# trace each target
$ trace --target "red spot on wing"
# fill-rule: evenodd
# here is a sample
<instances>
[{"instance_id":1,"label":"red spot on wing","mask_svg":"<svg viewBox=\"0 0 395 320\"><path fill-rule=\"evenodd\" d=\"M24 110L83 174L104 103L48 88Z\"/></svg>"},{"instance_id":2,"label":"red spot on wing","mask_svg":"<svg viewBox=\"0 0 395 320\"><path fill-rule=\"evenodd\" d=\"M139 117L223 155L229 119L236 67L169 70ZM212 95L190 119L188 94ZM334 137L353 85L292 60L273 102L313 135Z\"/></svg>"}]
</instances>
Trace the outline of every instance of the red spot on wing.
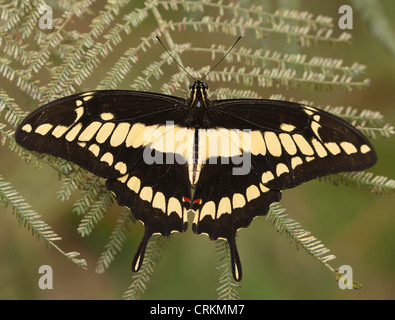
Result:
<instances>
[{"instance_id":1,"label":"red spot on wing","mask_svg":"<svg viewBox=\"0 0 395 320\"><path fill-rule=\"evenodd\" d=\"M202 203L202 199L197 199L192 202L195 204L201 204Z\"/></svg>"}]
</instances>

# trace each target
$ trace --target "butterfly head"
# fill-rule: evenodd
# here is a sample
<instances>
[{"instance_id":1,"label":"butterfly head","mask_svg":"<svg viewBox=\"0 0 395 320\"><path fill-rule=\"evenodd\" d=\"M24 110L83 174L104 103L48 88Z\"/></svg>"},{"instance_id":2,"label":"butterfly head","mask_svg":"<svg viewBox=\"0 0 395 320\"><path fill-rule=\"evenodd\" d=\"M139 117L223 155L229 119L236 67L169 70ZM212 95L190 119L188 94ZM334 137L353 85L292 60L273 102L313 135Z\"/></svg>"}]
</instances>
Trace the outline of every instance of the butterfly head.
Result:
<instances>
[{"instance_id":1,"label":"butterfly head","mask_svg":"<svg viewBox=\"0 0 395 320\"><path fill-rule=\"evenodd\" d=\"M198 108L203 107L207 107L207 102L208 102L206 90L208 89L208 87L207 83L199 80L196 80L189 85L189 88L191 91L189 102L190 107L196 107Z\"/></svg>"}]
</instances>

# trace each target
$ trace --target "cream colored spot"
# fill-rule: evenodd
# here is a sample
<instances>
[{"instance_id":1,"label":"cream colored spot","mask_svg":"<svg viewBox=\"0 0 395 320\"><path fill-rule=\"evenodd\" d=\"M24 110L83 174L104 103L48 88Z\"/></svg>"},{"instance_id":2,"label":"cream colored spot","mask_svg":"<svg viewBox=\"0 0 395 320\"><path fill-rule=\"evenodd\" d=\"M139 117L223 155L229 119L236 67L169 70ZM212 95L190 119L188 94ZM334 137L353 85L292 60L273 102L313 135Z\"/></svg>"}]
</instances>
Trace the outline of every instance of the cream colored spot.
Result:
<instances>
[{"instance_id":1,"label":"cream colored spot","mask_svg":"<svg viewBox=\"0 0 395 320\"><path fill-rule=\"evenodd\" d=\"M301 158L299 157L294 157L291 159L291 163L292 169L294 169L299 165L303 164L303 162Z\"/></svg>"},{"instance_id":2,"label":"cream colored spot","mask_svg":"<svg viewBox=\"0 0 395 320\"><path fill-rule=\"evenodd\" d=\"M121 122L123 123L119 123L113 132L112 137L111 135L110 143L112 147L116 147L122 144L125 140L130 128L130 124L125 122Z\"/></svg>"},{"instance_id":3,"label":"cream colored spot","mask_svg":"<svg viewBox=\"0 0 395 320\"><path fill-rule=\"evenodd\" d=\"M101 158L100 161L108 163L109 167L110 166L112 165L114 160L113 155L109 152L105 153Z\"/></svg>"},{"instance_id":4,"label":"cream colored spot","mask_svg":"<svg viewBox=\"0 0 395 320\"><path fill-rule=\"evenodd\" d=\"M45 135L52 129L53 125L51 124L43 124L39 126L35 129L35 133L37 133L44 136Z\"/></svg>"},{"instance_id":5,"label":"cream colored spot","mask_svg":"<svg viewBox=\"0 0 395 320\"><path fill-rule=\"evenodd\" d=\"M264 134L264 136L266 143L267 148L271 155L278 157L281 156L282 153L281 144L277 136L274 132L268 131L267 130Z\"/></svg>"},{"instance_id":6,"label":"cream colored spot","mask_svg":"<svg viewBox=\"0 0 395 320\"><path fill-rule=\"evenodd\" d=\"M320 138L318 131L320 127L321 129L321 125L318 123L314 121L311 124L311 128L315 135L319 140L322 140L321 137Z\"/></svg>"},{"instance_id":7,"label":"cream colored spot","mask_svg":"<svg viewBox=\"0 0 395 320\"><path fill-rule=\"evenodd\" d=\"M357 149L356 148L352 143L348 142L341 142L340 145L347 154L349 155L357 152Z\"/></svg>"},{"instance_id":8,"label":"cream colored spot","mask_svg":"<svg viewBox=\"0 0 395 320\"><path fill-rule=\"evenodd\" d=\"M134 176L130 178L127 184L128 188L136 193L138 193L140 189L141 185L141 180L138 178Z\"/></svg>"},{"instance_id":9,"label":"cream colored spot","mask_svg":"<svg viewBox=\"0 0 395 320\"><path fill-rule=\"evenodd\" d=\"M315 158L316 157L306 157L306 161L309 162L313 161Z\"/></svg>"},{"instance_id":10,"label":"cream colored spot","mask_svg":"<svg viewBox=\"0 0 395 320\"><path fill-rule=\"evenodd\" d=\"M153 209L154 208L157 208L166 213L166 200L164 194L161 192L157 192L154 197L152 204Z\"/></svg>"},{"instance_id":11,"label":"cream colored spot","mask_svg":"<svg viewBox=\"0 0 395 320\"><path fill-rule=\"evenodd\" d=\"M363 154L365 154L369 152L370 150L371 152L371 148L367 145L365 144L360 147L360 152Z\"/></svg>"},{"instance_id":12,"label":"cream colored spot","mask_svg":"<svg viewBox=\"0 0 395 320\"><path fill-rule=\"evenodd\" d=\"M88 91L90 92L86 92L81 95L82 97L89 96L93 96L95 93L95 91Z\"/></svg>"},{"instance_id":13,"label":"cream colored spot","mask_svg":"<svg viewBox=\"0 0 395 320\"><path fill-rule=\"evenodd\" d=\"M294 131L292 130L296 129L296 127L290 124L286 124L284 123L280 125L280 129L284 131L289 132Z\"/></svg>"},{"instance_id":14,"label":"cream colored spot","mask_svg":"<svg viewBox=\"0 0 395 320\"><path fill-rule=\"evenodd\" d=\"M52 131L52 135L56 137L57 138L59 138L70 128L65 126L59 125Z\"/></svg>"},{"instance_id":15,"label":"cream colored spot","mask_svg":"<svg viewBox=\"0 0 395 320\"><path fill-rule=\"evenodd\" d=\"M315 150L318 155L318 156L322 158L327 156L328 154L326 150L322 144L317 140L316 139L312 139L312 143Z\"/></svg>"},{"instance_id":16,"label":"cream colored spot","mask_svg":"<svg viewBox=\"0 0 395 320\"><path fill-rule=\"evenodd\" d=\"M140 192L140 198L145 201L151 202L153 195L153 189L151 187L147 186L145 188L144 186Z\"/></svg>"},{"instance_id":17,"label":"cream colored spot","mask_svg":"<svg viewBox=\"0 0 395 320\"><path fill-rule=\"evenodd\" d=\"M74 121L75 124L83 115L84 113L84 107L80 107L75 110L75 111L77 115L75 120Z\"/></svg>"},{"instance_id":18,"label":"cream colored spot","mask_svg":"<svg viewBox=\"0 0 395 320\"><path fill-rule=\"evenodd\" d=\"M239 272L238 267L236 263L234 263L235 277L235 278L239 280Z\"/></svg>"},{"instance_id":19,"label":"cream colored spot","mask_svg":"<svg viewBox=\"0 0 395 320\"><path fill-rule=\"evenodd\" d=\"M269 191L270 191L270 189L266 187L261 183L259 184L260 190L264 193L265 193Z\"/></svg>"},{"instance_id":20,"label":"cream colored spot","mask_svg":"<svg viewBox=\"0 0 395 320\"><path fill-rule=\"evenodd\" d=\"M113 114L108 112L105 112L100 114L100 118L105 121L108 121L114 119L114 115Z\"/></svg>"},{"instance_id":21,"label":"cream colored spot","mask_svg":"<svg viewBox=\"0 0 395 320\"><path fill-rule=\"evenodd\" d=\"M232 212L230 199L227 197L223 197L220 201L218 206L217 217L216 216L217 220L222 214L229 214Z\"/></svg>"},{"instance_id":22,"label":"cream colored spot","mask_svg":"<svg viewBox=\"0 0 395 320\"><path fill-rule=\"evenodd\" d=\"M265 142L261 133L262 132L256 131L252 131L251 134L251 152L253 155L257 155L260 154L265 155L266 153L266 147Z\"/></svg>"},{"instance_id":23,"label":"cream colored spot","mask_svg":"<svg viewBox=\"0 0 395 320\"><path fill-rule=\"evenodd\" d=\"M313 155L314 153L314 151L310 145L302 135L298 134L294 134L293 137L294 140L302 153L306 155Z\"/></svg>"},{"instance_id":24,"label":"cream colored spot","mask_svg":"<svg viewBox=\"0 0 395 320\"><path fill-rule=\"evenodd\" d=\"M90 124L83 130L78 139L81 141L87 141L91 140L96 133L98 131L102 124L101 122L95 121Z\"/></svg>"},{"instance_id":25,"label":"cream colored spot","mask_svg":"<svg viewBox=\"0 0 395 320\"><path fill-rule=\"evenodd\" d=\"M108 123L103 124L96 136L96 138L97 142L102 143L104 143L112 133L115 126L115 123L108 122L110 123Z\"/></svg>"},{"instance_id":26,"label":"cream colored spot","mask_svg":"<svg viewBox=\"0 0 395 320\"><path fill-rule=\"evenodd\" d=\"M32 130L32 126L29 124L25 124L22 128L23 131L30 133Z\"/></svg>"},{"instance_id":27,"label":"cream colored spot","mask_svg":"<svg viewBox=\"0 0 395 320\"><path fill-rule=\"evenodd\" d=\"M87 96L83 97L83 100L86 101L91 100L89 99L93 98L93 96Z\"/></svg>"},{"instance_id":28,"label":"cream colored spot","mask_svg":"<svg viewBox=\"0 0 395 320\"><path fill-rule=\"evenodd\" d=\"M72 142L76 137L82 128L82 123L79 123L73 127L67 134L65 138L70 142Z\"/></svg>"},{"instance_id":29,"label":"cream colored spot","mask_svg":"<svg viewBox=\"0 0 395 320\"><path fill-rule=\"evenodd\" d=\"M76 100L76 106L78 107L82 105L84 103L80 100Z\"/></svg>"},{"instance_id":30,"label":"cream colored spot","mask_svg":"<svg viewBox=\"0 0 395 320\"><path fill-rule=\"evenodd\" d=\"M115 166L113 167L117 170L122 174L125 174L127 171L127 167L125 163L123 162L117 162Z\"/></svg>"},{"instance_id":31,"label":"cream colored spot","mask_svg":"<svg viewBox=\"0 0 395 320\"><path fill-rule=\"evenodd\" d=\"M129 176L129 174L127 174L123 176L118 178L117 180L123 183L125 183L127 180Z\"/></svg>"},{"instance_id":32,"label":"cream colored spot","mask_svg":"<svg viewBox=\"0 0 395 320\"><path fill-rule=\"evenodd\" d=\"M85 148L86 147L86 143L84 142L78 142L78 144L80 147Z\"/></svg>"},{"instance_id":33,"label":"cream colored spot","mask_svg":"<svg viewBox=\"0 0 395 320\"><path fill-rule=\"evenodd\" d=\"M94 144L93 144L89 146L88 150L92 152L96 157L98 157L100 152L100 147L98 145Z\"/></svg>"},{"instance_id":34,"label":"cream colored spot","mask_svg":"<svg viewBox=\"0 0 395 320\"><path fill-rule=\"evenodd\" d=\"M337 144L333 142L327 142L329 143L325 143L325 147L334 155L340 154L341 150Z\"/></svg>"},{"instance_id":35,"label":"cream colored spot","mask_svg":"<svg viewBox=\"0 0 395 320\"><path fill-rule=\"evenodd\" d=\"M270 181L274 179L274 176L272 172L271 171L267 171L263 173L261 179L263 184L265 184Z\"/></svg>"},{"instance_id":36,"label":"cream colored spot","mask_svg":"<svg viewBox=\"0 0 395 320\"><path fill-rule=\"evenodd\" d=\"M173 197L171 197L168 202L167 212L169 216L172 212L176 212L181 219L182 217L182 209L181 204L179 200Z\"/></svg>"},{"instance_id":37,"label":"cream colored spot","mask_svg":"<svg viewBox=\"0 0 395 320\"><path fill-rule=\"evenodd\" d=\"M289 171L288 167L284 164L283 163L279 163L276 168L276 174L278 177L285 173L289 173Z\"/></svg>"},{"instance_id":38,"label":"cream colored spot","mask_svg":"<svg viewBox=\"0 0 395 320\"><path fill-rule=\"evenodd\" d=\"M246 195L247 201L251 201L259 197L260 196L260 192L257 186L253 185L252 185L246 189Z\"/></svg>"},{"instance_id":39,"label":"cream colored spot","mask_svg":"<svg viewBox=\"0 0 395 320\"><path fill-rule=\"evenodd\" d=\"M313 107L307 105L303 105L304 108L314 112L318 111Z\"/></svg>"},{"instance_id":40,"label":"cream colored spot","mask_svg":"<svg viewBox=\"0 0 395 320\"><path fill-rule=\"evenodd\" d=\"M243 195L239 193L235 193L233 196L232 201L233 209L240 208L244 207L246 203L245 199Z\"/></svg>"},{"instance_id":41,"label":"cream colored spot","mask_svg":"<svg viewBox=\"0 0 395 320\"><path fill-rule=\"evenodd\" d=\"M134 146L132 147L135 148L140 147L143 143L143 133L146 127L144 124L139 123L135 123L132 127L126 139L126 147Z\"/></svg>"},{"instance_id":42,"label":"cream colored spot","mask_svg":"<svg viewBox=\"0 0 395 320\"><path fill-rule=\"evenodd\" d=\"M212 201L208 201L210 202L205 203L202 208L201 211L200 216L200 220L201 220L207 215L212 217L212 219L215 219L215 203Z\"/></svg>"},{"instance_id":43,"label":"cream colored spot","mask_svg":"<svg viewBox=\"0 0 395 320\"><path fill-rule=\"evenodd\" d=\"M297 152L297 148L295 144L295 143L290 135L286 133L283 133L279 134L279 137L283 147L288 154L293 155Z\"/></svg>"}]
</instances>

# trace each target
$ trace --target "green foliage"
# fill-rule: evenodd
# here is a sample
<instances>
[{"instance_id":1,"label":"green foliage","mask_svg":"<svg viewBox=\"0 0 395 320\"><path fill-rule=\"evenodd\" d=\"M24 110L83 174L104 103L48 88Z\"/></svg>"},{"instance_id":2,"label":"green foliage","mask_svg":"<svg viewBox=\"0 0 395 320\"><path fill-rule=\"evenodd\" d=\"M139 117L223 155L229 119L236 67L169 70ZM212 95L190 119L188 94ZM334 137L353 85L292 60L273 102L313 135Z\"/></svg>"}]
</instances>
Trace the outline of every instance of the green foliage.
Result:
<instances>
[{"instance_id":1,"label":"green foliage","mask_svg":"<svg viewBox=\"0 0 395 320\"><path fill-rule=\"evenodd\" d=\"M26 151L16 144L13 137L14 131L26 114L44 103L78 91L121 88L126 83L134 90L148 90L176 94L190 83L187 75L175 66L172 60L159 46L155 37L161 36L174 56L196 78L208 72L213 64L223 56L232 40L239 35L247 35L251 39L283 39L293 50L263 50L241 45L237 47L225 58L229 65L220 66L210 74L210 82L219 82L222 86L215 93L218 98L259 98L263 88L308 88L325 91L338 88L349 92L368 87L369 80L363 78L366 67L357 62L347 65L341 58L314 56L300 52L304 47L313 46L350 44L351 34L343 32L337 35L332 18L298 10L298 0L280 0L277 12L268 12L264 6L252 4L248 7L238 4L227 4L217 0L200 1L184 0L147 0L138 9L125 0L116 0L93 6L94 1L49 1L54 11L53 30L42 30L37 26L40 17L39 6L45 4L42 0L32 0L28 2L16 1L0 4L0 78L3 84L0 89L0 140L5 152L13 152L29 163L34 159L36 167L51 166L63 181L57 196L62 201L70 199L71 195L81 191L81 197L73 204L73 211L83 217L77 231L83 236L90 234L114 201L112 194L105 189L103 181L67 161ZM0 177L0 200L3 207L11 206L20 225L28 228L36 238L42 237L48 245L55 248L78 265L86 267L85 259L77 259L78 252L65 253L54 243L60 239L11 185ZM294 242L334 272L327 262L335 258L322 243L285 214L279 204L274 204L267 217L280 233L284 233ZM321 107L351 122L372 139L394 135L394 127L384 122L381 113L368 110L358 112L356 108L348 106L323 106ZM143 266L133 277L132 283L123 296L127 299L141 299L168 240L160 236L154 236L149 242ZM100 273L107 269L122 246L135 222L129 211L121 211L119 219L97 264L96 271ZM385 193L394 192L394 180L363 172L342 174L321 178L325 182L368 188L372 192ZM217 241L219 276L218 299L237 299L239 284L235 283L231 274L229 249L225 241ZM381 38L393 52L393 36L381 9L372 11L370 2L360 0L358 6L370 22L384 21L375 32L379 36L383 30L386 35ZM211 44L192 37L189 43L177 43L178 35L185 31L201 36L202 32L231 37L222 44ZM183 61L192 60L196 53L204 57L208 64L195 69ZM293 100L279 95L272 95L274 99ZM237 90L231 87L237 83Z\"/></svg>"},{"instance_id":2,"label":"green foliage","mask_svg":"<svg viewBox=\"0 0 395 320\"><path fill-rule=\"evenodd\" d=\"M127 238L127 235L132 227L136 222L128 208L126 208L121 214L117 221L118 223L114 229L110 237L108 242L105 247L105 251L101 255L97 262L96 271L98 273L103 273L110 265L114 258L117 253L121 251L123 244Z\"/></svg>"},{"instance_id":3,"label":"green foliage","mask_svg":"<svg viewBox=\"0 0 395 320\"><path fill-rule=\"evenodd\" d=\"M216 249L218 256L218 265L217 269L222 271L219 280L219 285L217 289L218 297L219 300L235 300L239 299L239 295L237 289L241 285L235 281L233 277L231 265L231 255L229 247L227 241L222 239L216 240Z\"/></svg>"},{"instance_id":4,"label":"green foliage","mask_svg":"<svg viewBox=\"0 0 395 320\"><path fill-rule=\"evenodd\" d=\"M159 235L153 235L149 241L146 250L143 264L138 272L133 275L133 282L124 293L123 297L127 300L140 300L147 289L147 286L153 274L156 265L160 260L169 240L170 239Z\"/></svg>"},{"instance_id":5,"label":"green foliage","mask_svg":"<svg viewBox=\"0 0 395 320\"><path fill-rule=\"evenodd\" d=\"M281 234L285 233L288 238L289 238L291 243L294 242L298 250L301 247L331 270L334 271L327 262L336 258L334 255L326 255L330 250L326 248L322 242L315 237L310 232L303 229L300 223L291 218L285 213L285 209L281 207L279 203L275 203L271 205L271 206L266 218L271 224L275 226L277 231Z\"/></svg>"},{"instance_id":6,"label":"green foliage","mask_svg":"<svg viewBox=\"0 0 395 320\"><path fill-rule=\"evenodd\" d=\"M65 252L54 243L62 238L57 235L47 223L38 219L42 217L31 208L30 204L20 195L10 183L4 181L3 177L0 174L0 207L6 208L10 206L18 222L19 226L22 226L28 229L37 240L43 238L47 246L52 247L59 251L75 264L84 268L87 266L85 259L78 259L79 253L77 252Z\"/></svg>"}]
</instances>

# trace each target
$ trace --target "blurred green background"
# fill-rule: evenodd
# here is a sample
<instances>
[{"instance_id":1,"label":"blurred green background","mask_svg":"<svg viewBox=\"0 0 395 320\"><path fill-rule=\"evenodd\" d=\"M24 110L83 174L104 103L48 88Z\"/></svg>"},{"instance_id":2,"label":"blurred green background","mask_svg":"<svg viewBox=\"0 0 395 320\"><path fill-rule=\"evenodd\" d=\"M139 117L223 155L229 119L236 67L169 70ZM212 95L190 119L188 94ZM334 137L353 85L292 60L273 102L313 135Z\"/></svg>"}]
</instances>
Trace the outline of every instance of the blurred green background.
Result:
<instances>
[{"instance_id":1,"label":"blurred green background","mask_svg":"<svg viewBox=\"0 0 395 320\"><path fill-rule=\"evenodd\" d=\"M284 235L279 237L274 227L267 223L263 217L254 220L250 227L239 232L238 245L243 267L243 279L239 292L242 299L395 299L395 224L394 195L378 196L363 190L311 181L297 188L283 192L282 204L289 214L326 245L337 258L331 262L331 266L351 265L355 281L362 283L362 291L340 290L332 274L323 266L302 250L297 251ZM95 274L94 267L115 224L120 209L115 205L89 237L81 238L76 229L81 219L72 212L72 205L78 198L78 191L69 201L63 202L55 198L61 184L55 171L44 166L41 171L35 170L33 165L28 165L5 147L0 150L1 175L17 189L43 218L64 239L57 244L65 251L77 251L88 261L88 270L84 270L70 262L55 250L48 250L42 240L36 241L28 230L19 226L10 209L0 209L0 299L120 299L132 280L130 265L144 230L140 224L133 229L122 251L105 274ZM327 92L312 91L308 89L288 90L281 88L252 88L266 98L274 93L281 93L288 97L310 100L320 105L341 105L380 111L391 124L395 124L395 58L376 37L358 11L354 10L352 46L340 45L334 48L327 44L299 50L309 55L328 56L344 59L344 66L357 62L367 65L366 77L372 81L366 90L347 93L339 89ZM197 236L189 229L186 233L173 235L144 297L148 299L215 299L218 278L215 244L205 236ZM378 154L378 163L371 171L376 174L395 178L395 158L394 139L379 139L372 141ZM173 32L175 39L181 43L186 41L209 47L213 43L230 44L235 38L217 33L197 33L191 29ZM337 27L339 5L352 4L348 1L311 1L300 1L300 10L333 17ZM38 269L43 264L52 266L54 274L54 290L40 290L37 284L39 278ZM155 20L150 19L130 35L131 47L157 27ZM202 65L214 64L210 56L183 57L183 63L198 68ZM382 4L394 31L395 1L383 0ZM241 46L257 49L261 44L248 32L242 40ZM270 43L287 53L287 45L276 43L276 39L261 40L264 49L273 50ZM139 60L147 65L152 59L150 50ZM192 14L178 10L175 19ZM83 89L92 89L95 82L92 78ZM135 1L128 6L142 6L142 1ZM209 88L214 91L221 83L213 83ZM158 55L159 46L153 49L152 56ZM161 86L153 81L153 92ZM30 111L39 106L20 107ZM128 89L128 82L124 81L122 89ZM0 78L1 85L7 86L5 79ZM163 69L177 68L174 64ZM134 70L140 70L137 64Z\"/></svg>"}]
</instances>

